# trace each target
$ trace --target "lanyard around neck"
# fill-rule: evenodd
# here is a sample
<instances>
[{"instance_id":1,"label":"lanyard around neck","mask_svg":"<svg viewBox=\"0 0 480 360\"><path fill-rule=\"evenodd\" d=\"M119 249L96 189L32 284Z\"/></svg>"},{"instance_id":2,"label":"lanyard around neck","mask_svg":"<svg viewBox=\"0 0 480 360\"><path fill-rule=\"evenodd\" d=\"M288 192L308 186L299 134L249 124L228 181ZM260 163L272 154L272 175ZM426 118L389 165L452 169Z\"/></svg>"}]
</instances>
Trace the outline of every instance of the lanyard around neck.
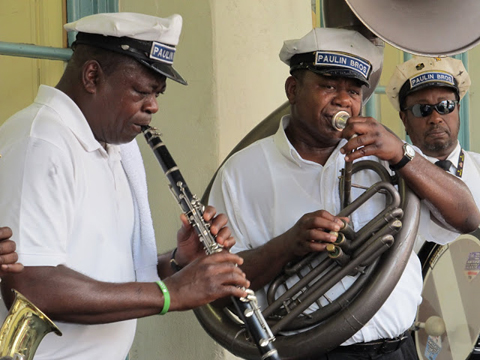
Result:
<instances>
[{"instance_id":1,"label":"lanyard around neck","mask_svg":"<svg viewBox=\"0 0 480 360\"><path fill-rule=\"evenodd\" d=\"M456 176L460 178L462 177L463 173L464 164L465 156L463 149L461 149L458 161L456 172Z\"/></svg>"}]
</instances>

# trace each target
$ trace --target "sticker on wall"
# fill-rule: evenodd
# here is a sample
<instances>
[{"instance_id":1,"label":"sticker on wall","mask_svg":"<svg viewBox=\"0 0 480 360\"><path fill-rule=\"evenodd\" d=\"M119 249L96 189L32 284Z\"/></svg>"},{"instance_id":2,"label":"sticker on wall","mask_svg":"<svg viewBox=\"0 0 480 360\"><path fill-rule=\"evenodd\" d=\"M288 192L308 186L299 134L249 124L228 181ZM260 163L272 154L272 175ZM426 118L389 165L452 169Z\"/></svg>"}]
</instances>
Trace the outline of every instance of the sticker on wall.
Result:
<instances>
[{"instance_id":1,"label":"sticker on wall","mask_svg":"<svg viewBox=\"0 0 480 360\"><path fill-rule=\"evenodd\" d=\"M464 272L467 278L470 282L477 276L480 271L480 252L470 252L466 263Z\"/></svg>"},{"instance_id":2,"label":"sticker on wall","mask_svg":"<svg viewBox=\"0 0 480 360\"><path fill-rule=\"evenodd\" d=\"M439 336L428 336L428 338L424 355L425 355L426 359L431 360L435 360L439 354L442 348L442 344L441 337Z\"/></svg>"}]
</instances>

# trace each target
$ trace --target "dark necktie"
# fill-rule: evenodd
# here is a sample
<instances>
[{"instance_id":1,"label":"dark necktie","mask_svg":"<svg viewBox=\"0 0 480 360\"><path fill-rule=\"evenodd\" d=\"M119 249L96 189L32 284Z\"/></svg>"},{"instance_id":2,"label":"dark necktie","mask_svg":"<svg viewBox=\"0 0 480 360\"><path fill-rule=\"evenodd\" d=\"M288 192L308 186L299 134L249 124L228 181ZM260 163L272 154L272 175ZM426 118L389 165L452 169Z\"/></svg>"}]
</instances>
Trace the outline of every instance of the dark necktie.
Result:
<instances>
[{"instance_id":1,"label":"dark necktie","mask_svg":"<svg viewBox=\"0 0 480 360\"><path fill-rule=\"evenodd\" d=\"M452 166L452 162L448 160L440 160L436 162L435 161L435 166L436 165L441 168L448 172L451 166Z\"/></svg>"}]
</instances>

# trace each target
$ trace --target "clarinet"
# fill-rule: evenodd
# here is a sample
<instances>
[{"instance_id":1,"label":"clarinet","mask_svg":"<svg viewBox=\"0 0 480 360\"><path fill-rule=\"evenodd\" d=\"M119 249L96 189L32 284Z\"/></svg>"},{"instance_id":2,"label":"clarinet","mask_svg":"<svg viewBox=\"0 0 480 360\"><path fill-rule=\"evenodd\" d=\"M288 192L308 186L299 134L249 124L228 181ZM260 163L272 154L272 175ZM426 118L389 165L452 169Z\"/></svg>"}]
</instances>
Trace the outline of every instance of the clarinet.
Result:
<instances>
[{"instance_id":1,"label":"clarinet","mask_svg":"<svg viewBox=\"0 0 480 360\"><path fill-rule=\"evenodd\" d=\"M156 129L148 126L142 126L142 131L148 143L152 149L166 176L169 181L169 188L180 206L183 212L187 217L189 222L195 230L205 249L205 252L209 255L222 251L223 247L216 242L215 238L210 231L210 225L203 219L204 207L196 195L192 195L180 171L165 145L156 131ZM261 360L280 360L278 353L273 344L275 338L271 330L261 312L254 292L250 289L246 289L247 297L237 298L232 296L232 301L236 309L239 314L262 356Z\"/></svg>"}]
</instances>

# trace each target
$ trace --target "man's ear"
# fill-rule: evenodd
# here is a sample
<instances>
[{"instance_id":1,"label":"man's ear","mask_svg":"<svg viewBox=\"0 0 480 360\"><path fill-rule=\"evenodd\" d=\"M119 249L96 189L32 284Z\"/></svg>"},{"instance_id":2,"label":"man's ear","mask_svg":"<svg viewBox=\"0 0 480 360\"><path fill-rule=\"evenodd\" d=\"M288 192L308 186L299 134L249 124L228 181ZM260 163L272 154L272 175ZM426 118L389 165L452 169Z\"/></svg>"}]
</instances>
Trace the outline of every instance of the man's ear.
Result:
<instances>
[{"instance_id":1,"label":"man's ear","mask_svg":"<svg viewBox=\"0 0 480 360\"><path fill-rule=\"evenodd\" d=\"M294 76L290 76L286 79L285 86L285 92L290 104L295 104L296 100L296 93L298 89L298 81Z\"/></svg>"},{"instance_id":2,"label":"man's ear","mask_svg":"<svg viewBox=\"0 0 480 360\"><path fill-rule=\"evenodd\" d=\"M95 60L89 60L83 65L82 70L82 83L85 89L89 93L94 94L97 90L98 85L101 77L103 76L103 72L99 63Z\"/></svg>"},{"instance_id":3,"label":"man's ear","mask_svg":"<svg viewBox=\"0 0 480 360\"><path fill-rule=\"evenodd\" d=\"M407 116L406 111L399 111L399 116L401 119L405 127L406 122L406 118Z\"/></svg>"},{"instance_id":4,"label":"man's ear","mask_svg":"<svg viewBox=\"0 0 480 360\"><path fill-rule=\"evenodd\" d=\"M401 119L403 123L406 134L407 136L408 134L406 120L407 122L407 111L399 111L399 116Z\"/></svg>"}]
</instances>

